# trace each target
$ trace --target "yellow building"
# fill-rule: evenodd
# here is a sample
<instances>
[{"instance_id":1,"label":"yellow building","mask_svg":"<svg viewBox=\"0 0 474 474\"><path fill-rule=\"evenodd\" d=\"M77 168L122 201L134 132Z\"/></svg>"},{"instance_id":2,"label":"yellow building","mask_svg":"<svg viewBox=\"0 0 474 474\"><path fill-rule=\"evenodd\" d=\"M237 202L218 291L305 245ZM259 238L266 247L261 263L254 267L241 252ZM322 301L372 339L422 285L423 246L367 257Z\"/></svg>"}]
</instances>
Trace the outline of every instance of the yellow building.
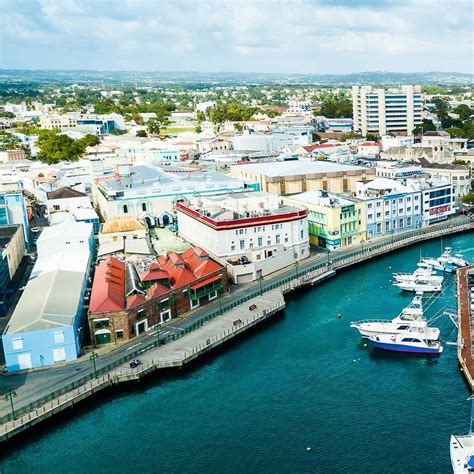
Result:
<instances>
[{"instance_id":1,"label":"yellow building","mask_svg":"<svg viewBox=\"0 0 474 474\"><path fill-rule=\"evenodd\" d=\"M291 161L272 162L252 164L239 164L231 167L231 175L243 179L247 184L256 189L279 195L295 194L313 190L325 190L332 193L356 192L356 182L374 179L375 175L375 169L355 166L343 165L326 161L316 161L312 162L295 160Z\"/></svg>"},{"instance_id":2,"label":"yellow building","mask_svg":"<svg viewBox=\"0 0 474 474\"><path fill-rule=\"evenodd\" d=\"M1 275L10 279L13 278L25 254L25 240L22 225L4 225L0 227L0 268L3 274L3 266L8 269L8 275Z\"/></svg>"},{"instance_id":3,"label":"yellow building","mask_svg":"<svg viewBox=\"0 0 474 474\"><path fill-rule=\"evenodd\" d=\"M333 250L360 243L366 240L366 220L365 203L357 199L328 193L324 191L308 191L297 195L285 197L284 202L292 205L305 206L308 210L309 235L311 244Z\"/></svg>"}]
</instances>

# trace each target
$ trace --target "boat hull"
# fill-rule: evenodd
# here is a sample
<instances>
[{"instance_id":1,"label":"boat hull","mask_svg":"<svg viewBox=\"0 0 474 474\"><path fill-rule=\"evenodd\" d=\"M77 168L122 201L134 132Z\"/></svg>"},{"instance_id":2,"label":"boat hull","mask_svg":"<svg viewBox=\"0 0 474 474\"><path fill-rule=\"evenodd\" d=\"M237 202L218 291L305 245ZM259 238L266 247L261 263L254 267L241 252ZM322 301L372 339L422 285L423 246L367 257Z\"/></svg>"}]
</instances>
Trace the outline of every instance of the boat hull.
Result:
<instances>
[{"instance_id":1,"label":"boat hull","mask_svg":"<svg viewBox=\"0 0 474 474\"><path fill-rule=\"evenodd\" d=\"M410 353L426 354L435 355L439 355L442 351L441 347L439 348L417 347L396 343L387 343L376 341L371 340L371 343L375 348L383 350L395 352Z\"/></svg>"}]
</instances>

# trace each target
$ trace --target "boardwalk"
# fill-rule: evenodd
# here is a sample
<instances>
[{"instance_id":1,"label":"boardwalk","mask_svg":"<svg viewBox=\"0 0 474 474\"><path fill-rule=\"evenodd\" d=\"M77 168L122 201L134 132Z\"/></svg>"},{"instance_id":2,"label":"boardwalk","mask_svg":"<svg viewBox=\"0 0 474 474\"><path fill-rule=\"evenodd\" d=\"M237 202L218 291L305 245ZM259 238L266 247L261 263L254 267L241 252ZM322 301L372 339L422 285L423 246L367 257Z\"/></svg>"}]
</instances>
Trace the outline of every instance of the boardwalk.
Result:
<instances>
[{"instance_id":1,"label":"boardwalk","mask_svg":"<svg viewBox=\"0 0 474 474\"><path fill-rule=\"evenodd\" d=\"M204 354L269 317L285 307L283 294L305 286L314 285L334 275L339 271L350 266L421 241L473 229L468 218L452 221L370 242L332 254L328 254L327 258L309 259L291 269L284 269L273 276L248 287L243 295L233 296L209 306L201 316L185 329L176 328L176 332L163 345L153 333L147 335L148 343L139 342L128 348L112 363L82 377L62 382L59 389L53 391L39 387L35 390L33 402L25 403L25 386L16 389L21 402L15 408L15 414L6 414L0 417L0 442L98 391L118 383L136 380L153 371L171 367L180 367ZM471 369L467 371L472 386L473 365L471 351L470 323L468 312L467 326L460 312L460 319L464 323L462 341L467 341L467 347L460 349L460 360ZM136 369L130 369L129 360L139 358L143 364ZM458 306L466 309L469 313L468 303ZM136 346L142 347L132 352L128 350Z\"/></svg>"},{"instance_id":2,"label":"boardwalk","mask_svg":"<svg viewBox=\"0 0 474 474\"><path fill-rule=\"evenodd\" d=\"M112 385L139 379L149 373L162 369L183 366L282 310L285 306L282 290L273 290L249 301L247 306L240 305L230 310L219 317L207 322L187 336L156 347L140 355L141 366L134 369L130 368L128 362L75 388L60 395L54 399L16 418L2 424L0 428L0 440L3 441L65 409L73 406L85 398Z\"/></svg>"},{"instance_id":3,"label":"boardwalk","mask_svg":"<svg viewBox=\"0 0 474 474\"><path fill-rule=\"evenodd\" d=\"M458 270L457 275L458 318L459 323L458 340L458 359L467 381L472 389L474 389L474 363L472 351L473 339L472 340L473 326L472 313L470 307L470 275L474 275L474 265Z\"/></svg>"}]
</instances>

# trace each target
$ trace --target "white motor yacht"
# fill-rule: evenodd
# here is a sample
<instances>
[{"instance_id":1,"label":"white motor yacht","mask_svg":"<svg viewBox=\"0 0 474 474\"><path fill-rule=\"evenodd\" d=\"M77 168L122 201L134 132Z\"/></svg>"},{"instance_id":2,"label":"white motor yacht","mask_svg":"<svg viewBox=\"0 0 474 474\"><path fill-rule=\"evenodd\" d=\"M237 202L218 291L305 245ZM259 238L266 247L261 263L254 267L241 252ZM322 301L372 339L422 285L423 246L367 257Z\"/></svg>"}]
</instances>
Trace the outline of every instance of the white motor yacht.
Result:
<instances>
[{"instance_id":1,"label":"white motor yacht","mask_svg":"<svg viewBox=\"0 0 474 474\"><path fill-rule=\"evenodd\" d=\"M473 430L474 408L474 396L468 398L471 400L471 419L469 433L465 435L451 435L450 440L450 454L451 462L454 474L463 474L474 473L474 435Z\"/></svg>"}]
</instances>

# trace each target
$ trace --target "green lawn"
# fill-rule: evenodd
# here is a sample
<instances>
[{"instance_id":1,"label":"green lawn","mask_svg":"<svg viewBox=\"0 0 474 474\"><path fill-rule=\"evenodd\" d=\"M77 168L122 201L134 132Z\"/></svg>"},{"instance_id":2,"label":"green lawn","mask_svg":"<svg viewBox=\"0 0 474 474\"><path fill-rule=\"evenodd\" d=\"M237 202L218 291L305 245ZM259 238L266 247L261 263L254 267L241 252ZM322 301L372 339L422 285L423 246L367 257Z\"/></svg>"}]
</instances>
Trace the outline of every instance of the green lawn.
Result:
<instances>
[{"instance_id":1,"label":"green lawn","mask_svg":"<svg viewBox=\"0 0 474 474\"><path fill-rule=\"evenodd\" d=\"M195 127L168 127L160 130L160 133L167 134L175 134L185 132L195 132Z\"/></svg>"}]
</instances>

